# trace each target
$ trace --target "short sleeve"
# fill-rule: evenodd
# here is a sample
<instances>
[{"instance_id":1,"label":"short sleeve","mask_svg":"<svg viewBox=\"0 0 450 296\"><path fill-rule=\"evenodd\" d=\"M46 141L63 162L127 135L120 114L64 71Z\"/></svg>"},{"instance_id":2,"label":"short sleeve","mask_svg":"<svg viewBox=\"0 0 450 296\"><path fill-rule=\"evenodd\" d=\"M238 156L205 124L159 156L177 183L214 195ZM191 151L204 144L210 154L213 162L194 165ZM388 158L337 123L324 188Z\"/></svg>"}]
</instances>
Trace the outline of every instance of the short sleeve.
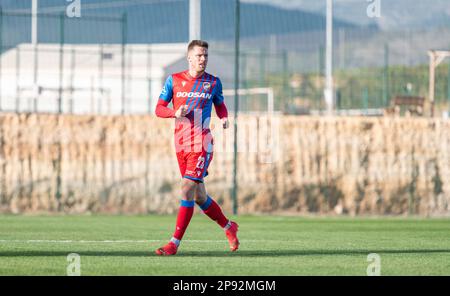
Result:
<instances>
[{"instance_id":1,"label":"short sleeve","mask_svg":"<svg viewBox=\"0 0 450 296\"><path fill-rule=\"evenodd\" d=\"M166 80L166 81L162 90L159 98L165 100L163 101L169 102L172 100L173 94L173 79L171 74Z\"/></svg>"},{"instance_id":2,"label":"short sleeve","mask_svg":"<svg viewBox=\"0 0 450 296\"><path fill-rule=\"evenodd\" d=\"M213 99L213 103L217 106L221 104L224 100L222 86L222 84L219 78L217 78L217 82L215 89L215 93Z\"/></svg>"}]
</instances>

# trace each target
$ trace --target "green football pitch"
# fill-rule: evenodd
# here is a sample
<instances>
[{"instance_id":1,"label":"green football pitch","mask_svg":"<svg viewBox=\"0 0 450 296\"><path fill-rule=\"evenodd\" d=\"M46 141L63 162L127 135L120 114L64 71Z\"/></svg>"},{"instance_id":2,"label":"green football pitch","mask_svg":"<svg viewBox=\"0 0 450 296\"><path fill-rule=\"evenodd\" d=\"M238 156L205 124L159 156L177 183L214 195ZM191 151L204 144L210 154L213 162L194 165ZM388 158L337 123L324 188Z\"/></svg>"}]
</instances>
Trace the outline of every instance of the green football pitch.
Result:
<instances>
[{"instance_id":1,"label":"green football pitch","mask_svg":"<svg viewBox=\"0 0 450 296\"><path fill-rule=\"evenodd\" d=\"M157 257L153 250L167 242L174 228L175 216L22 216L6 215L0 216L0 275L66 275L70 261L68 255L72 253L79 254L81 275L365 275L373 262L368 254L375 253L379 255L381 275L450 275L450 219L382 218L335 218L260 216L241 216L233 218L240 224L239 236L241 241L241 248L235 253L230 253L223 231L205 216L198 213L193 218L177 255L168 257Z\"/></svg>"}]
</instances>

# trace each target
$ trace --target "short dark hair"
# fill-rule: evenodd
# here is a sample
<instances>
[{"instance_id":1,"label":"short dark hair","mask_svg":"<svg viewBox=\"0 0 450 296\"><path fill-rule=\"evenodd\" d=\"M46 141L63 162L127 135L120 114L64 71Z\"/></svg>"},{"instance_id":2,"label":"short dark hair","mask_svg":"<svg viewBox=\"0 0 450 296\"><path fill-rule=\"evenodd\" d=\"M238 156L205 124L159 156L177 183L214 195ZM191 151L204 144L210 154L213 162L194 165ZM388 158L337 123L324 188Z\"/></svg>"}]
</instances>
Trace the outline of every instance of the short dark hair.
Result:
<instances>
[{"instance_id":1,"label":"short dark hair","mask_svg":"<svg viewBox=\"0 0 450 296\"><path fill-rule=\"evenodd\" d=\"M188 52L192 50L195 46L197 46L201 47L206 48L208 49L208 45L209 46L207 42L202 40L192 40L189 44L187 50L188 48Z\"/></svg>"}]
</instances>

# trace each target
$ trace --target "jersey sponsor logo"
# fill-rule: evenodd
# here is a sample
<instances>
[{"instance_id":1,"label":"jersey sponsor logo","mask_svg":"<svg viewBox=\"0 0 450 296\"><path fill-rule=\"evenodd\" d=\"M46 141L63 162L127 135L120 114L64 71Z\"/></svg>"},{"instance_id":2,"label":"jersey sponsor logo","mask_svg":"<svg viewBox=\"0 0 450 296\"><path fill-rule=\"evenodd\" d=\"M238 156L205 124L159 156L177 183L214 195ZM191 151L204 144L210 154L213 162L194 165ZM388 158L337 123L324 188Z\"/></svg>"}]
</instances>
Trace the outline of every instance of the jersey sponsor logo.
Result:
<instances>
[{"instance_id":1,"label":"jersey sponsor logo","mask_svg":"<svg viewBox=\"0 0 450 296\"><path fill-rule=\"evenodd\" d=\"M203 83L203 87L206 91L210 91L209 90L211 86L211 83L209 82L205 82Z\"/></svg>"},{"instance_id":2,"label":"jersey sponsor logo","mask_svg":"<svg viewBox=\"0 0 450 296\"><path fill-rule=\"evenodd\" d=\"M178 97L187 97L192 98L190 97L204 98L209 99L213 96L211 94L199 92L177 92L176 95Z\"/></svg>"}]
</instances>

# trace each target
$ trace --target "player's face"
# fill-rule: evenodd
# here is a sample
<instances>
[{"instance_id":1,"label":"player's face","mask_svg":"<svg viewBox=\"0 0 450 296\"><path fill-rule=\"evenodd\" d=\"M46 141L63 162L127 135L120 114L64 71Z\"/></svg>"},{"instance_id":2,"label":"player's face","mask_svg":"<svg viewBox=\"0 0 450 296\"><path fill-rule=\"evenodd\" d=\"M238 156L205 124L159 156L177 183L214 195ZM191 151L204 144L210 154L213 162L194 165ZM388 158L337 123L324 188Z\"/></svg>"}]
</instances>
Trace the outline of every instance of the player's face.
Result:
<instances>
[{"instance_id":1,"label":"player's face","mask_svg":"<svg viewBox=\"0 0 450 296\"><path fill-rule=\"evenodd\" d=\"M206 69L207 64L208 60L208 49L203 47L195 46L188 54L188 58L189 66L190 70L200 73L204 72Z\"/></svg>"}]
</instances>

